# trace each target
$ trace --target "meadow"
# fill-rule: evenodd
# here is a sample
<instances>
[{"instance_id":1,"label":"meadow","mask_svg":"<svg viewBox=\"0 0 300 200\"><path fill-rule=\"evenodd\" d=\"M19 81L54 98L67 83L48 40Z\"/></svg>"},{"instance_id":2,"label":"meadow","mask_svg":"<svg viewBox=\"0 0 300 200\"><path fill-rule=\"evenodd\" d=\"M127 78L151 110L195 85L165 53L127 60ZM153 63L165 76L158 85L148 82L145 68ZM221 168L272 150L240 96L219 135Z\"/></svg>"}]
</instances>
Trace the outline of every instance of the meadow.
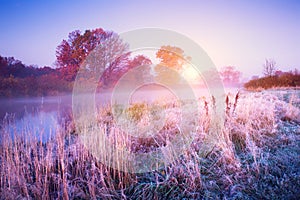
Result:
<instances>
[{"instance_id":1,"label":"meadow","mask_svg":"<svg viewBox=\"0 0 300 200\"><path fill-rule=\"evenodd\" d=\"M12 135L4 127L8 124L13 125L13 120L4 119L2 123L0 153L0 199L300 199L300 90L271 90L259 92L248 92L244 91L224 96L224 119L220 119L216 114L214 97L199 98L197 104L199 109L190 111L190 120L195 121L194 116L199 116L196 120L196 127L192 134L193 140L187 150L177 157L172 154L168 154L169 164L157 167L152 171L140 173L135 173L130 169L134 163L122 164L123 154L116 154L111 151L107 150L107 141L116 148L133 153L143 153L152 152L167 145L169 141L181 133L180 127L176 125L179 121L178 117L183 108L188 109L191 102L181 102L174 100L149 103L136 103L126 110L118 109L118 105L114 105L114 110L108 106L98 107L96 122L92 124L83 118L78 128L73 120L65 124L59 124L53 132L53 136L49 141L44 142L38 138L20 137L20 133ZM133 137L122 131L114 122L113 112L126 113L132 120L139 132L151 120L161 120L153 118L156 112L162 109L166 111L165 122L157 134L147 137ZM101 158L96 157L92 147L87 147L81 137L91 130L97 130L97 138L91 146L99 147ZM31 135L24 129L22 135ZM110 166L106 163L116 163Z\"/></svg>"}]
</instances>

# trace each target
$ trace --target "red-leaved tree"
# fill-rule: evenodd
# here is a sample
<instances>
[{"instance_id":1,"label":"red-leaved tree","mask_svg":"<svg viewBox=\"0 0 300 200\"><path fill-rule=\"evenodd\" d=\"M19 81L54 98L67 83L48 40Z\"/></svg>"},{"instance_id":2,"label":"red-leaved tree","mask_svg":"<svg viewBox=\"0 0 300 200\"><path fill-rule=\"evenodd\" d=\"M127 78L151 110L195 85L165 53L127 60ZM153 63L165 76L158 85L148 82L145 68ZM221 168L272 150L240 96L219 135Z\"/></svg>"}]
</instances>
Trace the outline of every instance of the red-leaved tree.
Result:
<instances>
[{"instance_id":1,"label":"red-leaved tree","mask_svg":"<svg viewBox=\"0 0 300 200\"><path fill-rule=\"evenodd\" d=\"M99 81L101 87L112 87L122 75L132 68L144 64L151 64L151 61L147 58L143 56L138 56L131 58L128 44L123 41L118 34L99 28L91 31L87 29L82 35L80 31L74 31L69 34L68 40L63 40L61 44L57 48L56 54L57 60L57 64L61 71L62 79L69 81L74 81L80 66L83 65L84 61L89 57L88 63L90 74L97 73L103 75L97 80L92 81Z\"/></svg>"}]
</instances>

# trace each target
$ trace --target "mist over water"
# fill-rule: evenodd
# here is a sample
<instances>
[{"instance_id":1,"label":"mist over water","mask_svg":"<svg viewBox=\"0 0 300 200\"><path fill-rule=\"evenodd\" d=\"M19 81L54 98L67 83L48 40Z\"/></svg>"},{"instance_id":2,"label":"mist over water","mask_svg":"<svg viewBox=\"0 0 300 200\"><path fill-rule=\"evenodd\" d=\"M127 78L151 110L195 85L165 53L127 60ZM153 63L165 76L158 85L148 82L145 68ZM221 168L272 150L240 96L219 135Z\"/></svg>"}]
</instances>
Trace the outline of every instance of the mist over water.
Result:
<instances>
[{"instance_id":1,"label":"mist over water","mask_svg":"<svg viewBox=\"0 0 300 200\"><path fill-rule=\"evenodd\" d=\"M70 94L65 96L49 97L27 97L23 98L3 99L0 100L1 107L0 110L0 117L1 121L0 126L1 130L1 135L8 134L12 137L16 134L20 136L24 137L28 140L35 138L44 142L45 142L55 135L57 128L66 123L70 119L71 109L71 98Z\"/></svg>"},{"instance_id":2,"label":"mist over water","mask_svg":"<svg viewBox=\"0 0 300 200\"><path fill-rule=\"evenodd\" d=\"M11 135L18 134L30 139L30 135L38 138L44 142L48 140L55 135L57 128L60 128L72 120L72 94L68 94L70 95L46 97L27 97L23 98L1 99L0 115L1 122L0 124L1 132L7 132ZM179 100L175 93L168 88L158 87L141 87L143 88L138 88L134 91L126 91L119 93L117 99L113 99L113 92L103 92L95 94L95 101L97 106L105 105L108 106L114 104L128 104L141 102L145 102L149 103L165 101ZM197 99L203 97L210 97L210 92L206 89L193 88L194 94ZM225 89L226 93L235 93L240 89L236 88Z\"/></svg>"}]
</instances>

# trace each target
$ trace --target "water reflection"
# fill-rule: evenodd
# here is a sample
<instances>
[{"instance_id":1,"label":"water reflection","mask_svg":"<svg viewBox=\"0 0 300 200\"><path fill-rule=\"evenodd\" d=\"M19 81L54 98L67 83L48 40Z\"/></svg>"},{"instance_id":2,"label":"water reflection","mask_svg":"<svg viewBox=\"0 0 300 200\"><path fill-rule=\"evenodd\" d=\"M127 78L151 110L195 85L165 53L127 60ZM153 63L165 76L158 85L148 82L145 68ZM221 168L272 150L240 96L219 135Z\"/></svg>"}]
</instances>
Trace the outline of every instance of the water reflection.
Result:
<instances>
[{"instance_id":1,"label":"water reflection","mask_svg":"<svg viewBox=\"0 0 300 200\"><path fill-rule=\"evenodd\" d=\"M1 132L1 136L9 135L13 138L16 136L20 136L27 140L37 139L41 141L45 142L55 135L57 128L63 128L62 125L66 124L69 119L70 121L71 105L71 95L66 96L52 97L26 98L6 99L1 99L0 102L1 106L0 111L0 119L2 119L2 123L0 124Z\"/></svg>"}]
</instances>

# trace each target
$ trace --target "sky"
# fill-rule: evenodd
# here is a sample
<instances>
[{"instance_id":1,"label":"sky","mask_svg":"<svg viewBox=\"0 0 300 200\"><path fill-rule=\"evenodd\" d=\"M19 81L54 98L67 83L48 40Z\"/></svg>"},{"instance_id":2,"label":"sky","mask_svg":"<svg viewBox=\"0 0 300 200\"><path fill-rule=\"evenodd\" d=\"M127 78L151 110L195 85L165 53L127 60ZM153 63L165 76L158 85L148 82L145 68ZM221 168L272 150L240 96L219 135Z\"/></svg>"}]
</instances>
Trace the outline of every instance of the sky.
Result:
<instances>
[{"instance_id":1,"label":"sky","mask_svg":"<svg viewBox=\"0 0 300 200\"><path fill-rule=\"evenodd\" d=\"M54 66L56 48L63 39L67 39L68 33L78 29L82 31L89 29L101 28L119 33L146 27L154 27L172 30L185 35L199 44L207 53L218 68L230 65L235 67L243 73L244 77L250 77L254 75L262 75L262 70L265 59L275 59L278 68L284 71L300 68L300 1L294 0L238 0L211 0L167 0L161 1L157 0L145 1L141 0L115 1L80 1L76 0L62 1L55 0L49 1L19 0L0 0L0 56L12 56L28 65L35 64L39 66Z\"/></svg>"}]
</instances>

